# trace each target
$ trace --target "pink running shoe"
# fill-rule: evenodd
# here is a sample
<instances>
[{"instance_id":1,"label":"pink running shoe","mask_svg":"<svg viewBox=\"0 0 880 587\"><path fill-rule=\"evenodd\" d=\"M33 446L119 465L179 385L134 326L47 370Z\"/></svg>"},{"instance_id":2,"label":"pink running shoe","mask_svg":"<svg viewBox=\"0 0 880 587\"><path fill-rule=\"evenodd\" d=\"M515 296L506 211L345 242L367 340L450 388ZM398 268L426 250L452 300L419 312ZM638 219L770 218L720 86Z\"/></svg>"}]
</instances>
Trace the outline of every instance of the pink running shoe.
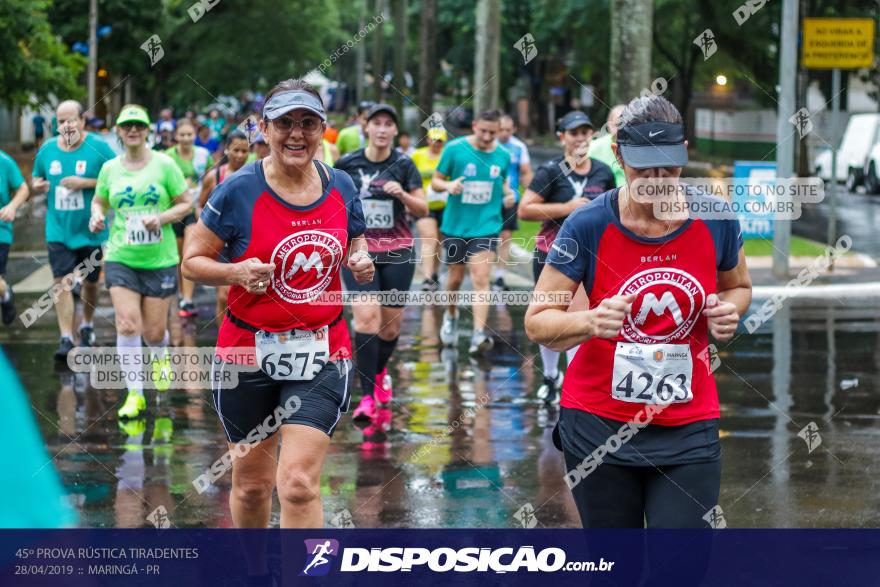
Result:
<instances>
[{"instance_id":1,"label":"pink running shoe","mask_svg":"<svg viewBox=\"0 0 880 587\"><path fill-rule=\"evenodd\" d=\"M391 401L393 393L392 382L391 376L387 373L387 366L383 371L377 374L374 390L374 396L377 402L381 405L387 404Z\"/></svg>"},{"instance_id":2,"label":"pink running shoe","mask_svg":"<svg viewBox=\"0 0 880 587\"><path fill-rule=\"evenodd\" d=\"M354 420L373 420L377 414L377 408L375 400L372 395L368 396L365 395L361 400L358 406L354 411L352 415Z\"/></svg>"}]
</instances>

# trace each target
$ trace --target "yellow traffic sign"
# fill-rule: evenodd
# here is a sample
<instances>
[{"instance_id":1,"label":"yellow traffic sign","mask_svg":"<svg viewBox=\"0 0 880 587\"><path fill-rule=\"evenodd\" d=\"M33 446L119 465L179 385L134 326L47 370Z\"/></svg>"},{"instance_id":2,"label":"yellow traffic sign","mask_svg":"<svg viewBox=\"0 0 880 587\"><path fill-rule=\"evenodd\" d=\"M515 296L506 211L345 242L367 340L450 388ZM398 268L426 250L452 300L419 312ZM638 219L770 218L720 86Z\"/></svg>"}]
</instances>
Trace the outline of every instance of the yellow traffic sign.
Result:
<instances>
[{"instance_id":1,"label":"yellow traffic sign","mask_svg":"<svg viewBox=\"0 0 880 587\"><path fill-rule=\"evenodd\" d=\"M812 69L846 69L869 68L874 64L874 45L875 23L874 19L844 18L804 18L803 25L802 63L804 67Z\"/></svg>"}]
</instances>

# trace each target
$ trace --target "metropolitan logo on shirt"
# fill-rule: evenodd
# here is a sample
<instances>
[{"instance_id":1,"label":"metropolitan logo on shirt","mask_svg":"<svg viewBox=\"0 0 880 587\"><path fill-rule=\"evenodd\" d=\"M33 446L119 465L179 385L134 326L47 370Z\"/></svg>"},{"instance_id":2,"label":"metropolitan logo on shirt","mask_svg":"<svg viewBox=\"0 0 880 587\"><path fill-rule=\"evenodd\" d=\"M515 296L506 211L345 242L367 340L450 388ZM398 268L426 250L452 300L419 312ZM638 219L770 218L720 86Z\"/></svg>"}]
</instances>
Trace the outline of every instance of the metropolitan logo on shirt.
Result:
<instances>
[{"instance_id":1,"label":"metropolitan logo on shirt","mask_svg":"<svg viewBox=\"0 0 880 587\"><path fill-rule=\"evenodd\" d=\"M342 262L343 248L338 238L329 232L314 230L306 230L289 235L276 246L271 258L276 266L271 285L281 298L291 303L305 303L315 299L328 287L334 275L334 269Z\"/></svg>"},{"instance_id":2,"label":"metropolitan logo on shirt","mask_svg":"<svg viewBox=\"0 0 880 587\"><path fill-rule=\"evenodd\" d=\"M628 341L647 344L665 343L680 340L691 332L705 304L705 291L701 283L688 273L678 268L660 267L640 272L630 277L619 290L618 295L637 294L632 310L621 331L624 338ZM659 360L655 355L654 360Z\"/></svg>"}]
</instances>

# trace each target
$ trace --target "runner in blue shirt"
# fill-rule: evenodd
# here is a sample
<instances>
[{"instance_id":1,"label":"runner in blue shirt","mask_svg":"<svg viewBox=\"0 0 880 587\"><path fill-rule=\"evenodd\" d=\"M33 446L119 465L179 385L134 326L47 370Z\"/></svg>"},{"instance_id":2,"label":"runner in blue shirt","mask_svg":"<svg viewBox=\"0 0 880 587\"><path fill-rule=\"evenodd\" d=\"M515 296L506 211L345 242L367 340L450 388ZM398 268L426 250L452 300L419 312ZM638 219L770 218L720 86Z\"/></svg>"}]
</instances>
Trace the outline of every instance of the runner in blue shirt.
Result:
<instances>
[{"instance_id":1,"label":"runner in blue shirt","mask_svg":"<svg viewBox=\"0 0 880 587\"><path fill-rule=\"evenodd\" d=\"M502 209L503 223L498 250L493 291L503 291L507 289L504 279L504 272L509 262L512 232L518 230L518 207L520 199L520 186L527 188L531 182L533 175L528 148L522 141L515 136L516 126L511 116L505 114L501 117L498 136L498 144L510 154L510 163L508 174L510 185L516 199L514 206Z\"/></svg>"}]
</instances>

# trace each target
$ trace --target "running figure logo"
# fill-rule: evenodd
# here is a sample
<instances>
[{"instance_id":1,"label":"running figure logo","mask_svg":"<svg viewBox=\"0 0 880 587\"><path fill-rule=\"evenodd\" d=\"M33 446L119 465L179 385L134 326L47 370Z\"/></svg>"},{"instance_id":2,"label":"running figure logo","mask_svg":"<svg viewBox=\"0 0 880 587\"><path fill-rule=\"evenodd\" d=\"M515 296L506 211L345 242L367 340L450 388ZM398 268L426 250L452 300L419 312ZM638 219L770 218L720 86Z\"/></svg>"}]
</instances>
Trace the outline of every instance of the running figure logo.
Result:
<instances>
[{"instance_id":1,"label":"running figure logo","mask_svg":"<svg viewBox=\"0 0 880 587\"><path fill-rule=\"evenodd\" d=\"M149 57L151 62L151 67L160 61L164 56L164 49L161 44L162 42L159 36L153 33L140 47Z\"/></svg>"},{"instance_id":2,"label":"running figure logo","mask_svg":"<svg viewBox=\"0 0 880 587\"><path fill-rule=\"evenodd\" d=\"M810 112L804 107L797 111L789 120L796 128L801 139L802 139L813 130L813 124L810 117Z\"/></svg>"},{"instance_id":3,"label":"running figure logo","mask_svg":"<svg viewBox=\"0 0 880 587\"><path fill-rule=\"evenodd\" d=\"M331 567L329 557L335 558L339 553L339 544L337 540L331 539L308 539L304 541L307 553L307 559L306 564L299 576L322 576L327 575Z\"/></svg>"},{"instance_id":4,"label":"running figure logo","mask_svg":"<svg viewBox=\"0 0 880 587\"><path fill-rule=\"evenodd\" d=\"M514 44L514 48L519 50L522 55L524 60L524 64L527 64L539 54L534 41L534 37L530 33L526 33Z\"/></svg>"},{"instance_id":5,"label":"running figure logo","mask_svg":"<svg viewBox=\"0 0 880 587\"><path fill-rule=\"evenodd\" d=\"M704 61L708 60L717 50L717 44L715 40L714 34L711 29L706 29L695 38L693 42L696 45L701 49L704 57Z\"/></svg>"},{"instance_id":6,"label":"running figure logo","mask_svg":"<svg viewBox=\"0 0 880 587\"><path fill-rule=\"evenodd\" d=\"M360 198L362 199L370 197L370 190L371 184L378 174L378 171L371 174L365 174L363 170L359 170L361 182L360 189Z\"/></svg>"}]
</instances>

